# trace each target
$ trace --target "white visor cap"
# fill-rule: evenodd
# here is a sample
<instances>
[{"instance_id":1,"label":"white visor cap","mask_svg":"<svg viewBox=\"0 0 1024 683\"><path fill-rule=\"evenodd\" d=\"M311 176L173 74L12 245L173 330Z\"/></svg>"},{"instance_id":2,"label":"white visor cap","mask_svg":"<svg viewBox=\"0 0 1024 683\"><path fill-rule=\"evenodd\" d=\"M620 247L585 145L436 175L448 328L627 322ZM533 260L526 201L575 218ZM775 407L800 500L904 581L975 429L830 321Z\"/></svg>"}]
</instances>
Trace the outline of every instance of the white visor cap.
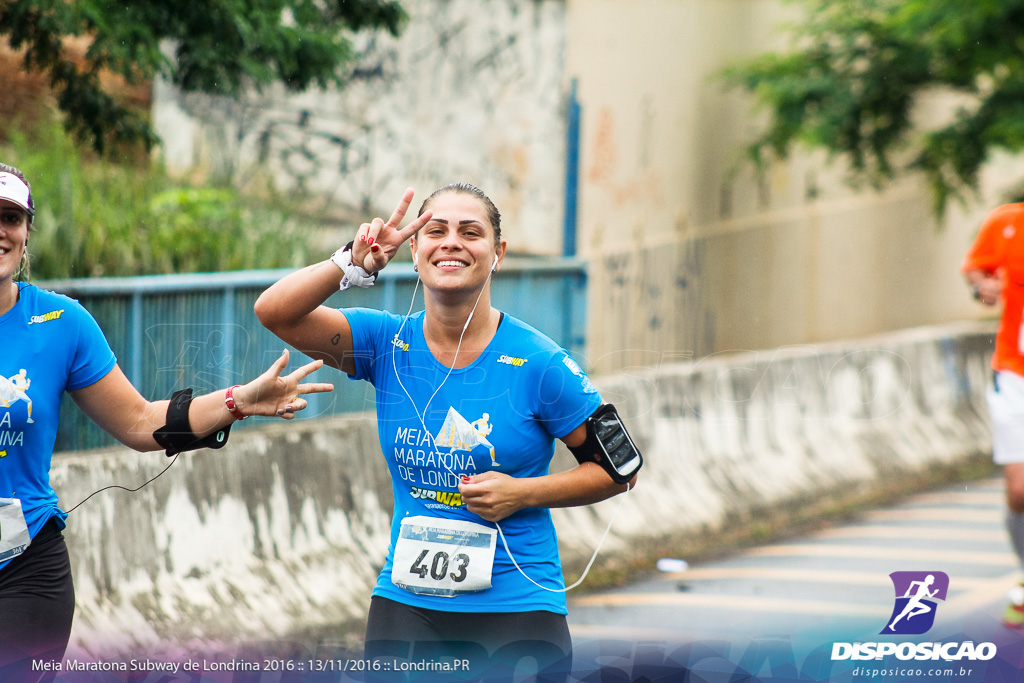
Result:
<instances>
[{"instance_id":1,"label":"white visor cap","mask_svg":"<svg viewBox=\"0 0 1024 683\"><path fill-rule=\"evenodd\" d=\"M29 199L30 193L29 187L19 178L12 174L4 172L0 172L0 199L6 200L12 202L22 208L31 215L33 212Z\"/></svg>"}]
</instances>

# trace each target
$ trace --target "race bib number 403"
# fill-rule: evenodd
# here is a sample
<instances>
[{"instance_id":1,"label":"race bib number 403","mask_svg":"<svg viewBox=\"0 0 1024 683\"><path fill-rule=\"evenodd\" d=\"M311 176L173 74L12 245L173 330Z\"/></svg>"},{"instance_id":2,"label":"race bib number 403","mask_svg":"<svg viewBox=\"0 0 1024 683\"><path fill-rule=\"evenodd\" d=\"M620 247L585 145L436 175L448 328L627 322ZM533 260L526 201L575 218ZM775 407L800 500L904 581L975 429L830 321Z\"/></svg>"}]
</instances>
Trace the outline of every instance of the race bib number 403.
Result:
<instances>
[{"instance_id":1,"label":"race bib number 403","mask_svg":"<svg viewBox=\"0 0 1024 683\"><path fill-rule=\"evenodd\" d=\"M22 509L20 500L9 498L0 498L0 563L21 554L28 546L31 541Z\"/></svg>"},{"instance_id":2,"label":"race bib number 403","mask_svg":"<svg viewBox=\"0 0 1024 683\"><path fill-rule=\"evenodd\" d=\"M476 592L490 588L496 544L496 530L482 525L462 520L451 520L422 516L403 518L394 554L391 579L396 586L413 593L453 598L461 593Z\"/></svg>"}]
</instances>

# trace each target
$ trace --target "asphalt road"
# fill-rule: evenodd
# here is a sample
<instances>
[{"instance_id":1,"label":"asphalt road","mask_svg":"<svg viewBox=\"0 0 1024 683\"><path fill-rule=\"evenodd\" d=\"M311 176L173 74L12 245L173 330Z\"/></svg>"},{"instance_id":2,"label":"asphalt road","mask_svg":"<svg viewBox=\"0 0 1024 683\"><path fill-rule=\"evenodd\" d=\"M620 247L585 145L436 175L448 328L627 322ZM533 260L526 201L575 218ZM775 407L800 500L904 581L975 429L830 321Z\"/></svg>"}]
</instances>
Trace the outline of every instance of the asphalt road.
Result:
<instances>
[{"instance_id":1,"label":"asphalt road","mask_svg":"<svg viewBox=\"0 0 1024 683\"><path fill-rule=\"evenodd\" d=\"M631 585L594 594L569 596L570 622L582 680L684 680L697 681L762 680L879 681L930 680L969 681L1024 680L1024 635L999 623L1010 590L1023 576L1005 531L1002 480L994 477L912 497L901 504L866 512L857 520L800 538L754 548L721 560L691 566L687 571L655 574ZM935 600L933 625L920 635L882 634L895 611L896 588L889 575L894 572L944 573L949 578L946 600ZM836 643L877 642L955 642L994 643L997 655L987 660L969 658L970 650L957 659L907 660L894 656L858 660L834 658Z\"/></svg>"}]
</instances>

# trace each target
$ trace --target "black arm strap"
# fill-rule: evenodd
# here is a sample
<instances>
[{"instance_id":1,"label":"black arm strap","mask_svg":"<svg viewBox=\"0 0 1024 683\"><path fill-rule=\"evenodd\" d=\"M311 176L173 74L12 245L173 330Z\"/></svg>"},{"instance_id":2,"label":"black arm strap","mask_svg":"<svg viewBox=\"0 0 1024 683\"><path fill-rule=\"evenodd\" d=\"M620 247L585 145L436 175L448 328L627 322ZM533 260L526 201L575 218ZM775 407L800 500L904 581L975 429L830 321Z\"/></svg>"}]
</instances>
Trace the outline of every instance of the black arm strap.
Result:
<instances>
[{"instance_id":1,"label":"black arm strap","mask_svg":"<svg viewBox=\"0 0 1024 683\"><path fill-rule=\"evenodd\" d=\"M579 463L595 462L603 468L615 482L621 484L629 482L642 466L643 459L641 454L630 437L614 405L610 404L601 405L584 423L586 435L583 443L575 447L568 448Z\"/></svg>"},{"instance_id":2,"label":"black arm strap","mask_svg":"<svg viewBox=\"0 0 1024 683\"><path fill-rule=\"evenodd\" d=\"M192 431L189 421L189 408L192 401L192 388L176 391L171 397L168 408L166 424L154 432L153 436L157 443L163 448L168 458L181 452L203 448L210 448L215 449L223 447L227 442L231 424L202 438L197 437Z\"/></svg>"}]
</instances>

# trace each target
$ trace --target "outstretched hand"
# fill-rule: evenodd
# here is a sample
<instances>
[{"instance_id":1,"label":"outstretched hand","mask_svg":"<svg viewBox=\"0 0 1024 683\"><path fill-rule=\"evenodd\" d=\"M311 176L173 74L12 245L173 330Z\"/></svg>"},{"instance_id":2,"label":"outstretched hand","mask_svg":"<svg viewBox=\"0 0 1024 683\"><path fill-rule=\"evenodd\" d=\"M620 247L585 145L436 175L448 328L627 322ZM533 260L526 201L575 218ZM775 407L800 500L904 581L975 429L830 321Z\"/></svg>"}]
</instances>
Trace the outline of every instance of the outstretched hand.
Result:
<instances>
[{"instance_id":1,"label":"outstretched hand","mask_svg":"<svg viewBox=\"0 0 1024 683\"><path fill-rule=\"evenodd\" d=\"M322 366L323 360L317 360L302 366L286 376L281 376L289 361L289 352L286 348L280 357L260 376L235 391L235 398L243 415L279 416L285 419L291 419L295 413L307 408L307 401L300 396L304 394L329 392L334 389L334 385L329 383L300 383L300 381Z\"/></svg>"},{"instance_id":2,"label":"outstretched hand","mask_svg":"<svg viewBox=\"0 0 1024 683\"><path fill-rule=\"evenodd\" d=\"M399 228L405 216L415 193L412 188L407 188L399 204L386 223L379 217L361 225L353 242L352 259L354 264L362 266L367 273L371 274L382 270L396 254L400 246L430 220L432 212L427 210L404 228Z\"/></svg>"}]
</instances>

